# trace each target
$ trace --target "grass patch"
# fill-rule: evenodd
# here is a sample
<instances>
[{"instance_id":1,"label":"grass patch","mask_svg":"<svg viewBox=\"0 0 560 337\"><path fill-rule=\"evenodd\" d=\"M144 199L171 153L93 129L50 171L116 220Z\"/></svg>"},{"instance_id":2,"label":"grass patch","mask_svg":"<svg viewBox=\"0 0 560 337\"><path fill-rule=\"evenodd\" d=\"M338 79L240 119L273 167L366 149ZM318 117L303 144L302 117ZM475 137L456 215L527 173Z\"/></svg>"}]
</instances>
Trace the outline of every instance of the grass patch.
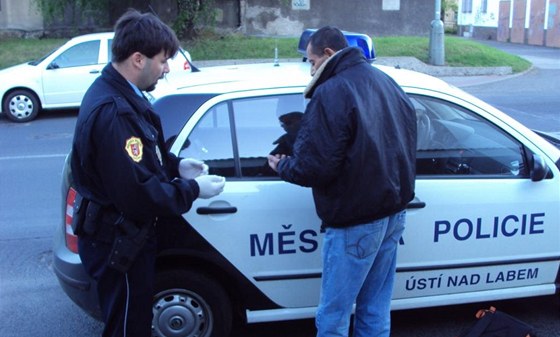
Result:
<instances>
[{"instance_id":1,"label":"grass patch","mask_svg":"<svg viewBox=\"0 0 560 337\"><path fill-rule=\"evenodd\" d=\"M298 38L279 38L257 37L248 37L237 35L230 35L225 37L208 36L204 38L191 41L183 42L183 46L188 50L194 60L213 60L236 59L272 59L275 57L274 50L278 47L278 58L300 58L301 56L297 51Z\"/></svg>"},{"instance_id":2,"label":"grass patch","mask_svg":"<svg viewBox=\"0 0 560 337\"><path fill-rule=\"evenodd\" d=\"M196 40L192 41L183 41L182 44L190 53L196 65L196 60L254 59L274 59L274 50L278 47L278 58L298 58L302 56L297 52L298 38L248 37L234 34L223 36L206 34ZM514 72L520 72L529 68L531 64L527 61L519 57L468 39L452 36L446 36L444 41L445 47L445 61L448 66L465 66L482 67L511 66ZM0 69L13 65L40 58L50 51L62 45L67 40L61 39L3 39L0 44ZM427 63L429 56L429 37L417 37L401 36L399 37L378 37L373 40L376 52L378 57L408 56L415 57L423 62Z\"/></svg>"},{"instance_id":3,"label":"grass patch","mask_svg":"<svg viewBox=\"0 0 560 337\"><path fill-rule=\"evenodd\" d=\"M55 49L63 45L68 40L64 39L17 39L14 38L10 39L4 39L0 40L0 69L2 69L14 65L38 59Z\"/></svg>"},{"instance_id":4,"label":"grass patch","mask_svg":"<svg viewBox=\"0 0 560 337\"><path fill-rule=\"evenodd\" d=\"M514 73L526 70L531 66L530 62L518 56L509 54L498 49L490 47L472 40L451 36L446 36L444 42L446 66L459 67L465 66L472 67L488 67L511 66ZM410 56L415 57L425 63L428 63L429 55L429 38L425 37L381 37L374 40L374 44L378 57Z\"/></svg>"}]
</instances>

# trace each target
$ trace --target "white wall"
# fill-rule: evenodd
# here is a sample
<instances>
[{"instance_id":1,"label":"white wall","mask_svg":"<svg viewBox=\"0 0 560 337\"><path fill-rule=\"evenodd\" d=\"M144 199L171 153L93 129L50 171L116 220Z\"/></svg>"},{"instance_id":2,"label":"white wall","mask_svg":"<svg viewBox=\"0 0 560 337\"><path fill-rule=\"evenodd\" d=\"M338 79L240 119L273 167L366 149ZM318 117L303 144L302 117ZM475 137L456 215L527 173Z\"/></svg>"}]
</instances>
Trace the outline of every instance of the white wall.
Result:
<instances>
[{"instance_id":1,"label":"white wall","mask_svg":"<svg viewBox=\"0 0 560 337\"><path fill-rule=\"evenodd\" d=\"M487 0L487 12L482 14L482 0L472 0L472 13L463 13L463 0L458 0L458 16L457 21L458 25L465 26L471 25L481 27L498 27L499 9L499 4L500 0Z\"/></svg>"},{"instance_id":2,"label":"white wall","mask_svg":"<svg viewBox=\"0 0 560 337\"><path fill-rule=\"evenodd\" d=\"M43 20L41 15L33 0L0 0L0 29L11 30L18 30L31 31L43 29Z\"/></svg>"}]
</instances>

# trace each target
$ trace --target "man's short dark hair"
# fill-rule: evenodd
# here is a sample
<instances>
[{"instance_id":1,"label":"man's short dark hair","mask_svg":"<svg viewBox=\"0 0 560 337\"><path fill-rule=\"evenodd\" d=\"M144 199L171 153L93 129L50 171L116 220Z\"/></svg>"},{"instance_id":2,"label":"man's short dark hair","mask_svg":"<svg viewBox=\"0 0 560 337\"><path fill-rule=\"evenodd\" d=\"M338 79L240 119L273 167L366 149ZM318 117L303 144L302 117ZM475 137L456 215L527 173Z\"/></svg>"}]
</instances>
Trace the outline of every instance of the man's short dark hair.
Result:
<instances>
[{"instance_id":1,"label":"man's short dark hair","mask_svg":"<svg viewBox=\"0 0 560 337\"><path fill-rule=\"evenodd\" d=\"M141 13L134 9L130 9L119 18L115 25L115 33L112 44L112 62L118 63L124 61L131 55L136 52L140 52L147 57L151 58L163 51L167 57L171 57L175 55L179 48L179 42L173 30L154 15L150 13Z\"/></svg>"},{"instance_id":2,"label":"man's short dark hair","mask_svg":"<svg viewBox=\"0 0 560 337\"><path fill-rule=\"evenodd\" d=\"M335 27L331 26L326 26L319 29L312 34L307 44L311 46L312 53L318 56L323 56L325 48L329 48L335 51L338 51L347 47L348 47L348 43L341 30Z\"/></svg>"}]
</instances>

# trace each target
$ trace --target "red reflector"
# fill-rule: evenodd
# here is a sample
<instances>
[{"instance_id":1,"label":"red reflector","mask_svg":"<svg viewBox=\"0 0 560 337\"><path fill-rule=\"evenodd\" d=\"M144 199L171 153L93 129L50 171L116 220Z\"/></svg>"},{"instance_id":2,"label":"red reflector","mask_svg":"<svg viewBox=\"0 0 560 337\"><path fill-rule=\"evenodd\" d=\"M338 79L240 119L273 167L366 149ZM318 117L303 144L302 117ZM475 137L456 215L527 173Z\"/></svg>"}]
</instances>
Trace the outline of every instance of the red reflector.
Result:
<instances>
[{"instance_id":1,"label":"red reflector","mask_svg":"<svg viewBox=\"0 0 560 337\"><path fill-rule=\"evenodd\" d=\"M78 238L73 232L71 225L73 217L74 209L74 201L76 197L76 190L70 187L67 195L66 202L65 227L65 231L66 245L68 249L74 253L78 254Z\"/></svg>"}]
</instances>

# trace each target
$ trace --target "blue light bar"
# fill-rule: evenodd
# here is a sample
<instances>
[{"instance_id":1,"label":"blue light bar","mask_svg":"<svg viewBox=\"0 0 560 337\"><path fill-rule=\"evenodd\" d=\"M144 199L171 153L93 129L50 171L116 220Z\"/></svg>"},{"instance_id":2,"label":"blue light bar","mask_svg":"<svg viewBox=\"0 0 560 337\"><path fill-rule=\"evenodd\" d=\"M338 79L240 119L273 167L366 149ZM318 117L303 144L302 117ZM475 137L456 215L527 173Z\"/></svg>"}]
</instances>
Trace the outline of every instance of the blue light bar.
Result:
<instances>
[{"instance_id":1,"label":"blue light bar","mask_svg":"<svg viewBox=\"0 0 560 337\"><path fill-rule=\"evenodd\" d=\"M349 46L355 46L360 48L368 61L371 62L375 59L375 52L372 40L370 37L365 34L342 31L348 42ZM307 29L301 34L298 46L298 52L303 55L304 58L307 58L306 49L310 36L318 29Z\"/></svg>"}]
</instances>

